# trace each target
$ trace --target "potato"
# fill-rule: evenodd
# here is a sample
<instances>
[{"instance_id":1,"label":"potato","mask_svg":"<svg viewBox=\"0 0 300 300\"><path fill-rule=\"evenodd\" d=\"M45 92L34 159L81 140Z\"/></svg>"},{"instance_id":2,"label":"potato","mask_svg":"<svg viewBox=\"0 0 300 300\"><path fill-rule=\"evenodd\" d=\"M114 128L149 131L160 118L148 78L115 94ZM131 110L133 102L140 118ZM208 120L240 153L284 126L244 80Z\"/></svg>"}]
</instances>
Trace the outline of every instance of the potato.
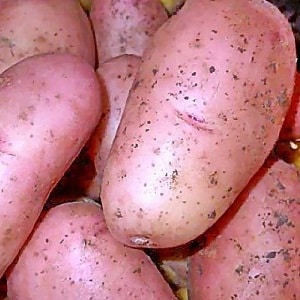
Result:
<instances>
[{"instance_id":1,"label":"potato","mask_svg":"<svg viewBox=\"0 0 300 300\"><path fill-rule=\"evenodd\" d=\"M105 167L108 155L124 109L129 92L141 61L141 58L134 55L123 55L111 59L101 65L97 70L98 75L103 87L103 96L102 100L103 112L101 119L97 127L88 142L85 146L80 154L66 173L64 177L55 189L54 196L63 194L72 195L83 195L98 201L100 194L100 190L102 182L103 171Z\"/></svg>"},{"instance_id":2,"label":"potato","mask_svg":"<svg viewBox=\"0 0 300 300\"><path fill-rule=\"evenodd\" d=\"M102 64L97 70L97 72L106 88L107 96L106 107L104 108L102 117L96 131L91 138L88 145L88 151L90 155L94 160L96 175L88 187L86 193L86 195L92 198L99 198L102 181L103 172L106 165L108 155L121 119L129 92L141 62L141 58L134 55L121 55Z\"/></svg>"},{"instance_id":3,"label":"potato","mask_svg":"<svg viewBox=\"0 0 300 300\"><path fill-rule=\"evenodd\" d=\"M0 219L0 277L14 258L31 231L51 190L59 180L78 154L99 121L101 114L101 98L99 84L95 71L87 62L80 58L70 54L45 54L27 58L13 66L0 75Z\"/></svg>"},{"instance_id":4,"label":"potato","mask_svg":"<svg viewBox=\"0 0 300 300\"><path fill-rule=\"evenodd\" d=\"M17 262L8 277L8 297L15 300L22 299L40 300L42 294L44 300L61 299L65 300L84 299L144 299L165 300L175 299L170 288L152 262L143 251L129 248L118 242L111 236L106 227L100 207L90 202L75 202L63 204L54 208L49 211L36 229L19 257Z\"/></svg>"},{"instance_id":5,"label":"potato","mask_svg":"<svg viewBox=\"0 0 300 300\"><path fill-rule=\"evenodd\" d=\"M213 299L217 300L232 299L292 300L297 298L300 294L299 274L300 252L300 173L292 166L281 161L269 162L256 175L250 183L222 218L207 233L207 246L191 257L189 267L189 283L191 300L204 299Z\"/></svg>"},{"instance_id":6,"label":"potato","mask_svg":"<svg viewBox=\"0 0 300 300\"><path fill-rule=\"evenodd\" d=\"M133 54L138 56L142 55L150 39L154 33L168 18L167 13L159 0L120 0L116 1L112 0L93 0L90 13L90 18L93 25L97 47L99 65L109 59L124 54Z\"/></svg>"},{"instance_id":7,"label":"potato","mask_svg":"<svg viewBox=\"0 0 300 300\"><path fill-rule=\"evenodd\" d=\"M300 75L298 72L296 73L294 90L291 104L283 125L280 135L280 139L283 140L287 140L300 139Z\"/></svg>"},{"instance_id":8,"label":"potato","mask_svg":"<svg viewBox=\"0 0 300 300\"><path fill-rule=\"evenodd\" d=\"M116 238L128 245L155 248L174 247L194 239L212 225L226 210L260 167L272 149L277 138L292 96L296 59L294 37L287 21L277 8L269 3L256 0L243 2L236 0L214 1L187 0L182 9L156 32L149 47L146 51L131 91L104 171L101 198L108 227Z\"/></svg>"},{"instance_id":9,"label":"potato","mask_svg":"<svg viewBox=\"0 0 300 300\"><path fill-rule=\"evenodd\" d=\"M95 51L94 40L91 26L86 15L77 0L50 0L46 1L34 0L0 0L0 73L17 62L27 57L38 54L57 52L68 52L79 56L87 60L93 67L95 63Z\"/></svg>"}]
</instances>

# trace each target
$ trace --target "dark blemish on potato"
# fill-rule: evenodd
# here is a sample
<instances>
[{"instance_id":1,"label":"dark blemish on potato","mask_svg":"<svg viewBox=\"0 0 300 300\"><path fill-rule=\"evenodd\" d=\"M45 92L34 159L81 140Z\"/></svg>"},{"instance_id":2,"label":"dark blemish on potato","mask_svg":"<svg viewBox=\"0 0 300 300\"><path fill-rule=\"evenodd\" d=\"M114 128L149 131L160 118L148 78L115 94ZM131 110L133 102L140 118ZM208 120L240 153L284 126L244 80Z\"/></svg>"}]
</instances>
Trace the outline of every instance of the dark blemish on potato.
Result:
<instances>
[{"instance_id":1,"label":"dark blemish on potato","mask_svg":"<svg viewBox=\"0 0 300 300\"><path fill-rule=\"evenodd\" d=\"M141 274L141 268L139 267L135 269L134 269L132 273L136 274L135 273Z\"/></svg>"},{"instance_id":2,"label":"dark blemish on potato","mask_svg":"<svg viewBox=\"0 0 300 300\"><path fill-rule=\"evenodd\" d=\"M158 82L156 79L153 84L151 86L152 89L155 87Z\"/></svg>"},{"instance_id":3,"label":"dark blemish on potato","mask_svg":"<svg viewBox=\"0 0 300 300\"><path fill-rule=\"evenodd\" d=\"M210 219L214 219L216 216L216 211L214 210L208 214L208 218Z\"/></svg>"},{"instance_id":4,"label":"dark blemish on potato","mask_svg":"<svg viewBox=\"0 0 300 300\"><path fill-rule=\"evenodd\" d=\"M214 66L211 66L209 69L210 74L211 73L214 73L216 70Z\"/></svg>"},{"instance_id":5,"label":"dark blemish on potato","mask_svg":"<svg viewBox=\"0 0 300 300\"><path fill-rule=\"evenodd\" d=\"M120 208L117 208L116 212L115 213L116 217L119 218L123 218L122 212L121 212Z\"/></svg>"},{"instance_id":6,"label":"dark blemish on potato","mask_svg":"<svg viewBox=\"0 0 300 300\"><path fill-rule=\"evenodd\" d=\"M285 262L290 262L292 258L292 257L289 250L287 249L281 249L278 253L278 254L282 254Z\"/></svg>"},{"instance_id":7,"label":"dark blemish on potato","mask_svg":"<svg viewBox=\"0 0 300 300\"><path fill-rule=\"evenodd\" d=\"M235 74L233 74L233 79L235 80L239 80L239 77Z\"/></svg>"},{"instance_id":8,"label":"dark blemish on potato","mask_svg":"<svg viewBox=\"0 0 300 300\"><path fill-rule=\"evenodd\" d=\"M209 180L210 184L216 186L218 183L218 173L219 172L215 171L209 175Z\"/></svg>"},{"instance_id":9,"label":"dark blemish on potato","mask_svg":"<svg viewBox=\"0 0 300 300\"><path fill-rule=\"evenodd\" d=\"M272 251L268 253L267 253L265 257L271 259L276 257L276 251Z\"/></svg>"},{"instance_id":10,"label":"dark blemish on potato","mask_svg":"<svg viewBox=\"0 0 300 300\"><path fill-rule=\"evenodd\" d=\"M239 265L235 270L235 273L239 275L240 276L243 274L244 270L244 266L243 265Z\"/></svg>"},{"instance_id":11,"label":"dark blemish on potato","mask_svg":"<svg viewBox=\"0 0 300 300\"><path fill-rule=\"evenodd\" d=\"M285 190L285 186L281 183L280 179L277 179L276 187L280 190Z\"/></svg>"},{"instance_id":12,"label":"dark blemish on potato","mask_svg":"<svg viewBox=\"0 0 300 300\"><path fill-rule=\"evenodd\" d=\"M153 68L152 70L152 74L155 76L159 70L157 68Z\"/></svg>"},{"instance_id":13,"label":"dark blemish on potato","mask_svg":"<svg viewBox=\"0 0 300 300\"><path fill-rule=\"evenodd\" d=\"M238 47L237 50L242 54L247 50L241 47Z\"/></svg>"}]
</instances>

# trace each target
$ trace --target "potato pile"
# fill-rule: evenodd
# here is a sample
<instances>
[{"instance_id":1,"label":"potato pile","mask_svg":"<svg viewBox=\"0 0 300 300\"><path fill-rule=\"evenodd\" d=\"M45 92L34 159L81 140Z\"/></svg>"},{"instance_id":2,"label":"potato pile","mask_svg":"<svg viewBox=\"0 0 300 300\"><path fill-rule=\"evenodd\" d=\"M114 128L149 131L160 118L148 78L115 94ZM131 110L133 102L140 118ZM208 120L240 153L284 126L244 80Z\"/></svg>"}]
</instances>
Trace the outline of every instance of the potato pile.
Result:
<instances>
[{"instance_id":1,"label":"potato pile","mask_svg":"<svg viewBox=\"0 0 300 300\"><path fill-rule=\"evenodd\" d=\"M184 1L152 0L64 0L0 0L0 192L0 285L6 300L141 299L163 299L219 300L228 299L297 300L300 296L300 171L300 77L296 69L297 59L295 37L286 16L274 5L264 0L188 0Z\"/></svg>"}]
</instances>

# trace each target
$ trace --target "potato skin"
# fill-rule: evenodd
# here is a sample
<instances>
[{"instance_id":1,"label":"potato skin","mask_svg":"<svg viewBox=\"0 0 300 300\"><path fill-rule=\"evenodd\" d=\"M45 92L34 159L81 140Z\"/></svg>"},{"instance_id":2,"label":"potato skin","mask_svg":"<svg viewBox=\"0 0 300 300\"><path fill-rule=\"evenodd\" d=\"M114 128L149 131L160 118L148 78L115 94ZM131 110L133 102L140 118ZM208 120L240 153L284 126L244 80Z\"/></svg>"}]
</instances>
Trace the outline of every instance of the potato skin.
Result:
<instances>
[{"instance_id":1,"label":"potato skin","mask_svg":"<svg viewBox=\"0 0 300 300\"><path fill-rule=\"evenodd\" d=\"M205 235L207 239L207 246L191 257L189 267L189 283L191 300L202 299L212 299L219 300L223 299L288 300L297 299L300 294L299 275L300 251L300 175L296 168L281 161L276 161L270 166L266 165L257 173L248 186L224 215Z\"/></svg>"},{"instance_id":2,"label":"potato skin","mask_svg":"<svg viewBox=\"0 0 300 300\"><path fill-rule=\"evenodd\" d=\"M78 1L74 0L50 0L46 1L34 0L0 0L0 73L17 62L27 57L38 54L57 52L61 53L66 52L79 56L87 60L93 67L95 63L95 51L94 40L91 26L85 14Z\"/></svg>"},{"instance_id":3,"label":"potato skin","mask_svg":"<svg viewBox=\"0 0 300 300\"><path fill-rule=\"evenodd\" d=\"M100 207L91 202L74 202L60 205L50 210L34 232L20 256L8 278L8 299L40 299L41 294L45 300L60 299L66 300L81 299L150 299L154 300L161 299L175 299L171 290L149 258L143 251L126 247L115 240L107 230Z\"/></svg>"},{"instance_id":4,"label":"potato skin","mask_svg":"<svg viewBox=\"0 0 300 300\"><path fill-rule=\"evenodd\" d=\"M151 42L151 47L147 49L126 105L125 110L104 171L101 197L108 227L116 238L128 245L158 248L177 246L195 238L212 225L226 210L260 167L272 149L277 138L292 95L296 56L294 38L288 22L278 10L269 3L256 0L243 2L237 0L215 1L188 0L179 12L161 27L155 34Z\"/></svg>"},{"instance_id":5,"label":"potato skin","mask_svg":"<svg viewBox=\"0 0 300 300\"><path fill-rule=\"evenodd\" d=\"M80 154L73 163L64 176L64 177L56 187L54 191L54 195L83 195L95 200L99 200L103 173L111 146L121 119L129 92L141 61L141 58L134 55L126 55L126 54L111 59L102 64L97 70L102 89L102 108L103 112L100 121L92 135Z\"/></svg>"},{"instance_id":6,"label":"potato skin","mask_svg":"<svg viewBox=\"0 0 300 300\"><path fill-rule=\"evenodd\" d=\"M137 72L141 62L141 58L134 55L121 55L105 62L96 70L106 90L107 101L105 102L102 117L98 125L87 146L89 154L93 158L96 174L92 181L87 188L86 195L92 198L99 198L103 174L111 147L125 107L127 98Z\"/></svg>"},{"instance_id":7,"label":"potato skin","mask_svg":"<svg viewBox=\"0 0 300 300\"><path fill-rule=\"evenodd\" d=\"M0 75L0 208L0 277L14 258L31 231L51 190L59 180L78 154L99 121L101 114L101 98L98 79L94 70L89 64L80 58L69 54L48 54L27 58L10 68Z\"/></svg>"},{"instance_id":8,"label":"potato skin","mask_svg":"<svg viewBox=\"0 0 300 300\"><path fill-rule=\"evenodd\" d=\"M280 139L283 140L293 140L300 139L300 75L297 71L295 79L295 83L293 95L290 107L287 114L280 134Z\"/></svg>"},{"instance_id":9,"label":"potato skin","mask_svg":"<svg viewBox=\"0 0 300 300\"><path fill-rule=\"evenodd\" d=\"M99 65L109 59L124 54L133 54L137 56L142 56L147 44L155 32L168 18L166 11L159 0L93 0L91 8L90 17L94 29L97 48Z\"/></svg>"}]
</instances>

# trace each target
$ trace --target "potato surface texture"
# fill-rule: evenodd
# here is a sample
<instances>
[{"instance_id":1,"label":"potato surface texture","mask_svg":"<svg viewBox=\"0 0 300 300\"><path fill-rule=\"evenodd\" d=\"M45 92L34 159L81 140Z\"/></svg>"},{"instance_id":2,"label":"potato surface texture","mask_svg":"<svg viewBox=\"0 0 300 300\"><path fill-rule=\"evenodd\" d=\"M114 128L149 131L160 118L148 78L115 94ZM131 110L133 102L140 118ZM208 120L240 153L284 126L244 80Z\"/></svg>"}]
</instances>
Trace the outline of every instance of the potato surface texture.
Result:
<instances>
[{"instance_id":1,"label":"potato surface texture","mask_svg":"<svg viewBox=\"0 0 300 300\"><path fill-rule=\"evenodd\" d=\"M8 278L8 298L14 300L23 299L40 300L43 294L43 300L58 300L91 299L98 300L109 299L120 300L129 299L170 300L175 299L170 288L152 262L143 251L129 248L118 242L111 236L106 227L100 207L90 202L73 202L58 206L49 211L36 229L20 256L17 263Z\"/></svg>"},{"instance_id":2,"label":"potato surface texture","mask_svg":"<svg viewBox=\"0 0 300 300\"><path fill-rule=\"evenodd\" d=\"M205 235L207 239L207 246L191 257L189 267L189 283L191 300L206 299L221 300L225 299L270 300L287 300L298 299L300 292L300 280L299 276L300 254L299 250L300 242L300 175L296 168L281 161L276 161L271 165L263 167L255 176L233 205L215 225Z\"/></svg>"},{"instance_id":3,"label":"potato surface texture","mask_svg":"<svg viewBox=\"0 0 300 300\"><path fill-rule=\"evenodd\" d=\"M127 98L131 87L141 62L141 58L134 55L121 55L105 62L96 70L106 89L106 102L103 100L103 114L99 124L95 132L90 139L88 146L88 151L93 159L95 166L96 176L89 185L87 189L87 196L94 198L99 198L102 181L103 173L112 144L123 113Z\"/></svg>"},{"instance_id":4,"label":"potato surface texture","mask_svg":"<svg viewBox=\"0 0 300 300\"><path fill-rule=\"evenodd\" d=\"M17 62L27 57L38 54L57 52L61 53L64 52L75 54L87 60L93 67L95 63L95 51L94 40L91 26L78 0L49 0L45 1L35 0L0 0L0 73Z\"/></svg>"},{"instance_id":5,"label":"potato surface texture","mask_svg":"<svg viewBox=\"0 0 300 300\"><path fill-rule=\"evenodd\" d=\"M93 0L90 15L94 30L97 47L99 65L109 59L124 54L133 54L138 56L142 55L150 39L158 28L167 20L168 16L163 6L159 0Z\"/></svg>"},{"instance_id":6,"label":"potato surface texture","mask_svg":"<svg viewBox=\"0 0 300 300\"><path fill-rule=\"evenodd\" d=\"M280 139L287 140L296 139L300 139L300 74L297 72L295 80L295 84L294 89L291 105L289 109L282 128L280 135Z\"/></svg>"},{"instance_id":7,"label":"potato surface texture","mask_svg":"<svg viewBox=\"0 0 300 300\"><path fill-rule=\"evenodd\" d=\"M296 59L294 37L287 21L277 9L269 3L261 1L248 1L228 0L224 1L188 0L180 11L175 15L156 32L146 52L127 101L124 113L104 171L101 197L108 226L114 236L127 245L159 248L176 246L190 241L205 231L222 215L260 167L271 150L277 138L292 95Z\"/></svg>"},{"instance_id":8,"label":"potato surface texture","mask_svg":"<svg viewBox=\"0 0 300 300\"><path fill-rule=\"evenodd\" d=\"M0 222L0 277L14 258L31 231L51 190L63 175L88 139L100 119L101 113L101 99L99 91L99 83L95 72L89 64L80 58L67 54L50 54L27 58L5 71L0 77Z\"/></svg>"}]
</instances>

